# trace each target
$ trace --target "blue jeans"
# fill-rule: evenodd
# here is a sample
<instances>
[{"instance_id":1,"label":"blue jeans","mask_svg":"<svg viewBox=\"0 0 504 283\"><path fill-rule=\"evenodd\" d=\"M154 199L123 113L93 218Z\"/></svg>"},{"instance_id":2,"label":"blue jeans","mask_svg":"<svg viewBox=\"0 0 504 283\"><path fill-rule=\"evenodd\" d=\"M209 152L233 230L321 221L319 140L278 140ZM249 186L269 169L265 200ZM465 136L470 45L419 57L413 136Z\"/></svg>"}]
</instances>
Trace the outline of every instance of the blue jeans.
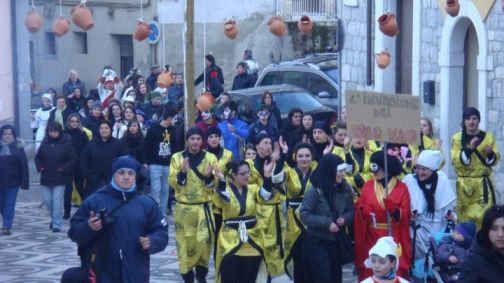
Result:
<instances>
[{"instance_id":1,"label":"blue jeans","mask_svg":"<svg viewBox=\"0 0 504 283\"><path fill-rule=\"evenodd\" d=\"M167 204L168 204L169 188L168 180L169 174L169 166L155 165L149 165L150 190L149 195L154 198L154 199L158 204L163 216L166 216Z\"/></svg>"},{"instance_id":2,"label":"blue jeans","mask_svg":"<svg viewBox=\"0 0 504 283\"><path fill-rule=\"evenodd\" d=\"M0 213L3 219L3 228L8 228L8 229L12 228L12 224L15 212L15 207L17 196L19 189L18 187L11 187L7 188L0 188Z\"/></svg>"},{"instance_id":3,"label":"blue jeans","mask_svg":"<svg viewBox=\"0 0 504 283\"><path fill-rule=\"evenodd\" d=\"M55 228L61 229L62 220L63 214L64 194L66 186L64 185L59 185L57 186L42 186L43 194L43 198L44 204L48 209L52 220L52 227Z\"/></svg>"}]
</instances>

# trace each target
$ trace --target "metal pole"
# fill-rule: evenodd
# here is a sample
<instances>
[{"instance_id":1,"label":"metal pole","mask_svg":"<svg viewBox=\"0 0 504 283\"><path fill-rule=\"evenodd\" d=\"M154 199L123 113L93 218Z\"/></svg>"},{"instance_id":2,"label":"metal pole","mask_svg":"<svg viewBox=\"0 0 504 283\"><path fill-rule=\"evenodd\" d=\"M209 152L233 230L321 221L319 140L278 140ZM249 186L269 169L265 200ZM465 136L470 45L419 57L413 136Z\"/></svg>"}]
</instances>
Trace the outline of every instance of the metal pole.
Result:
<instances>
[{"instance_id":1,"label":"metal pole","mask_svg":"<svg viewBox=\"0 0 504 283\"><path fill-rule=\"evenodd\" d=\"M184 90L184 113L185 129L186 131L195 124L195 116L194 81L194 0L185 0L184 38L184 75L185 79Z\"/></svg>"},{"instance_id":2,"label":"metal pole","mask_svg":"<svg viewBox=\"0 0 504 283\"><path fill-rule=\"evenodd\" d=\"M383 147L384 157L384 161L385 183L384 187L385 193L385 198L389 197L388 196L388 169L387 150L387 143L384 143ZM392 235L391 226L391 218L390 213L386 210L387 219L387 223L388 235L390 236Z\"/></svg>"},{"instance_id":3,"label":"metal pole","mask_svg":"<svg viewBox=\"0 0 504 283\"><path fill-rule=\"evenodd\" d=\"M341 37L340 33L343 30L341 26L343 22L342 21L342 1L338 1L339 5L338 9L337 30L337 36L339 37L337 40L338 44L337 48L338 50L338 98L338 110L337 108L338 121L341 116L342 106L343 108L342 101L343 101L342 96L342 83L341 85L342 79L342 61L341 50L342 45L340 41Z\"/></svg>"}]
</instances>

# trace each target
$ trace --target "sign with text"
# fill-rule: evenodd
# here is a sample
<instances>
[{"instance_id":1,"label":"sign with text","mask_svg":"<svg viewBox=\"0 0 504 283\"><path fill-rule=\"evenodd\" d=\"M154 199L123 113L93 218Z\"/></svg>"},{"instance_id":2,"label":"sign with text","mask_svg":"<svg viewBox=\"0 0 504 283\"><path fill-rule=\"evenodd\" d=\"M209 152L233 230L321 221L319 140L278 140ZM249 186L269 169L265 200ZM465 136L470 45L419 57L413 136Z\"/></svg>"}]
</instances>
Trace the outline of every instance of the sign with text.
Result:
<instances>
[{"instance_id":1,"label":"sign with text","mask_svg":"<svg viewBox=\"0 0 504 283\"><path fill-rule=\"evenodd\" d=\"M401 94L392 94L362 91L346 91L346 106L348 135L352 138L360 138L376 140L381 142L385 142L407 144L419 144L420 140L419 128L421 105L420 97L416 96Z\"/></svg>"}]
</instances>

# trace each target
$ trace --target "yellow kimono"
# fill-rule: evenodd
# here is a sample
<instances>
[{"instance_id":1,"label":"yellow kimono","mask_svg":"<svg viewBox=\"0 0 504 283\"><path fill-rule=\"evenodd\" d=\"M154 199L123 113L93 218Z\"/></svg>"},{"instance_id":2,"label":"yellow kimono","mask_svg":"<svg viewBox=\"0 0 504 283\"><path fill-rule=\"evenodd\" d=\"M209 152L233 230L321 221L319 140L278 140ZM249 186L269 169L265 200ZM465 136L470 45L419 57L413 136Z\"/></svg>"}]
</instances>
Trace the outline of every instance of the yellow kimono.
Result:
<instances>
[{"instance_id":1,"label":"yellow kimono","mask_svg":"<svg viewBox=\"0 0 504 283\"><path fill-rule=\"evenodd\" d=\"M250 184L243 190L241 195L233 185L228 185L224 188L230 198L223 198L219 193L216 193L214 201L215 205L222 209L223 224L219 232L217 243L216 264L216 278L215 282L221 282L221 278L220 269L222 261L229 257L234 255L241 256L262 256L263 259L255 282L267 282L268 278L268 274L264 260L263 239L260 228L257 223L257 203L267 203L259 194L260 188L256 185ZM240 231L240 225L246 228L246 231Z\"/></svg>"},{"instance_id":2,"label":"yellow kimono","mask_svg":"<svg viewBox=\"0 0 504 283\"><path fill-rule=\"evenodd\" d=\"M457 213L459 222L468 221L474 221L480 229L483 215L485 210L495 204L495 198L494 183L492 175L492 167L496 165L500 158L500 154L497 149L495 137L492 133L480 131L481 141L470 155L463 154L464 150L470 147L462 144L462 133L460 132L454 135L452 139L451 151L452 163L455 171L458 176L456 185L457 189ZM495 155L492 160L487 160L487 156L484 150L487 145L491 146Z\"/></svg>"},{"instance_id":3,"label":"yellow kimono","mask_svg":"<svg viewBox=\"0 0 504 283\"><path fill-rule=\"evenodd\" d=\"M354 174L351 176L346 177L346 181L352 186L357 197L360 196L364 183L373 178L374 175L370 168L370 160L371 156L374 152L364 147L363 161L362 159L361 161L357 154L355 149L351 148L350 150L350 154L354 162L353 162L355 167Z\"/></svg>"},{"instance_id":4,"label":"yellow kimono","mask_svg":"<svg viewBox=\"0 0 504 283\"><path fill-rule=\"evenodd\" d=\"M178 176L182 169L184 157L188 154L187 150L177 153L172 156L170 167L169 184L175 191L175 197L177 204L174 211L175 235L180 274L187 273L197 266L208 267L209 259L214 239L214 223L212 211L212 202L214 194L214 190L217 184L216 177L212 177L211 183L207 183L203 175L206 167L209 163L213 167L217 162L216 157L212 154L202 151L199 153L204 155L201 162L194 167L198 172L194 172L193 165L187 173L185 182L181 182Z\"/></svg>"},{"instance_id":5,"label":"yellow kimono","mask_svg":"<svg viewBox=\"0 0 504 283\"><path fill-rule=\"evenodd\" d=\"M311 186L310 178L317 166L317 161L312 161L310 170L307 174L304 180L303 179L301 171L295 167L291 167L286 163L284 167L285 177L285 184L284 182L287 198L287 221L284 240L285 258L284 263L287 274L292 278L294 274L294 265L292 256L293 249L295 246L296 242L301 234L305 230L305 226L301 221L297 210L301 203L302 203L305 191Z\"/></svg>"},{"instance_id":6,"label":"yellow kimono","mask_svg":"<svg viewBox=\"0 0 504 283\"><path fill-rule=\"evenodd\" d=\"M411 145L411 147L415 148L415 149L417 156L424 150L437 150L440 151L442 156L444 156L441 148L437 149L436 148L436 146L439 141L438 139L428 137L428 136L421 133L421 144L419 145ZM439 168L439 169L443 168L444 164L445 164L445 160L443 159Z\"/></svg>"},{"instance_id":7,"label":"yellow kimono","mask_svg":"<svg viewBox=\"0 0 504 283\"><path fill-rule=\"evenodd\" d=\"M273 198L267 203L258 205L257 211L258 225L262 232L264 247L264 255L269 275L274 276L281 274L284 270L284 257L283 240L282 235L285 223L282 211L282 202L285 198L284 191L280 193L275 193ZM249 184L259 186L259 187L263 185L263 177L254 164L258 163L259 157L258 155L254 160L247 160L250 167L250 175ZM283 181L284 172L282 171L276 176L272 176L272 180L274 184Z\"/></svg>"},{"instance_id":8,"label":"yellow kimono","mask_svg":"<svg viewBox=\"0 0 504 283\"><path fill-rule=\"evenodd\" d=\"M217 163L219 167L219 168L224 175L225 176L227 176L226 164L233 160L233 154L231 151L221 147L221 152L218 154L217 159ZM216 214L221 214L220 209L219 207L215 205L215 202L213 208L213 213Z\"/></svg>"},{"instance_id":9,"label":"yellow kimono","mask_svg":"<svg viewBox=\"0 0 504 283\"><path fill-rule=\"evenodd\" d=\"M375 152L383 149L383 145L379 142L375 140L368 140L368 149L373 152Z\"/></svg>"},{"instance_id":10,"label":"yellow kimono","mask_svg":"<svg viewBox=\"0 0 504 283\"><path fill-rule=\"evenodd\" d=\"M354 160L349 161L354 163L348 163L347 160L345 152L343 147L338 146L334 146L332 152L330 152L338 156L344 160L348 165L352 165L352 168L348 168L346 173L347 173L348 176L356 174L357 170Z\"/></svg>"}]
</instances>

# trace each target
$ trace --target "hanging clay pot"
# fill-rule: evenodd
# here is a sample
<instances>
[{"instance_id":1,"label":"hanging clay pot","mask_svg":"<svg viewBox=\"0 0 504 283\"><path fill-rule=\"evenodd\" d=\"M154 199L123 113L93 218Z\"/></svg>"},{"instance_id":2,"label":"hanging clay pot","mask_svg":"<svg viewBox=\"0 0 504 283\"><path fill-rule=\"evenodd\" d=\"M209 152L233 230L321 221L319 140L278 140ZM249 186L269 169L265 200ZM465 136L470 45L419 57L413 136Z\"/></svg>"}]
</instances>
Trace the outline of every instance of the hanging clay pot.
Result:
<instances>
[{"instance_id":1,"label":"hanging clay pot","mask_svg":"<svg viewBox=\"0 0 504 283\"><path fill-rule=\"evenodd\" d=\"M231 39L233 39L237 36L238 30L236 26L236 21L233 19L228 19L224 24L224 32L227 37Z\"/></svg>"},{"instance_id":2,"label":"hanging clay pot","mask_svg":"<svg viewBox=\"0 0 504 283\"><path fill-rule=\"evenodd\" d=\"M311 20L309 16L304 15L304 16L301 17L298 22L298 28L301 33L305 34L309 34L312 30L313 26L313 22Z\"/></svg>"},{"instance_id":3,"label":"hanging clay pot","mask_svg":"<svg viewBox=\"0 0 504 283\"><path fill-rule=\"evenodd\" d=\"M285 24L281 16L272 16L269 20L267 24L268 24L270 32L277 36L281 37L285 34L286 30Z\"/></svg>"},{"instance_id":4,"label":"hanging clay pot","mask_svg":"<svg viewBox=\"0 0 504 283\"><path fill-rule=\"evenodd\" d=\"M459 0L446 0L445 9L445 10L450 16L455 17L458 15L460 9L460 5L458 1Z\"/></svg>"},{"instance_id":5,"label":"hanging clay pot","mask_svg":"<svg viewBox=\"0 0 504 283\"><path fill-rule=\"evenodd\" d=\"M62 16L60 16L54 21L53 25L52 30L54 34L58 37L60 37L67 33L69 31L70 25L70 21L66 19Z\"/></svg>"},{"instance_id":6,"label":"hanging clay pot","mask_svg":"<svg viewBox=\"0 0 504 283\"><path fill-rule=\"evenodd\" d=\"M72 19L75 25L79 26L82 29L86 31L90 29L94 26L94 23L92 15L89 9L83 4L78 4L77 6L73 7L71 11Z\"/></svg>"},{"instance_id":7,"label":"hanging clay pot","mask_svg":"<svg viewBox=\"0 0 504 283\"><path fill-rule=\"evenodd\" d=\"M392 37L397 35L399 31L398 26L395 15L392 13L388 12L380 16L378 20L379 26L380 31L389 36Z\"/></svg>"},{"instance_id":8,"label":"hanging clay pot","mask_svg":"<svg viewBox=\"0 0 504 283\"><path fill-rule=\"evenodd\" d=\"M25 23L25 25L29 32L34 33L38 32L42 26L42 18L34 8L32 6L28 12L26 16Z\"/></svg>"},{"instance_id":9,"label":"hanging clay pot","mask_svg":"<svg viewBox=\"0 0 504 283\"><path fill-rule=\"evenodd\" d=\"M139 19L135 30L134 37L136 40L141 41L145 40L149 35L151 30L150 29L149 25L143 21Z\"/></svg>"},{"instance_id":10,"label":"hanging clay pot","mask_svg":"<svg viewBox=\"0 0 504 283\"><path fill-rule=\"evenodd\" d=\"M384 50L376 54L376 62L379 68L381 69L385 69L390 63L390 54L388 51Z\"/></svg>"},{"instance_id":11,"label":"hanging clay pot","mask_svg":"<svg viewBox=\"0 0 504 283\"><path fill-rule=\"evenodd\" d=\"M166 88L172 85L173 82L172 73L168 71L169 72L165 71L160 74L159 75L157 79L157 85L161 88Z\"/></svg>"},{"instance_id":12,"label":"hanging clay pot","mask_svg":"<svg viewBox=\"0 0 504 283\"><path fill-rule=\"evenodd\" d=\"M196 106L202 112L209 111L214 104L215 103L215 99L211 93L211 92L206 91L208 92L205 92L198 98Z\"/></svg>"}]
</instances>

